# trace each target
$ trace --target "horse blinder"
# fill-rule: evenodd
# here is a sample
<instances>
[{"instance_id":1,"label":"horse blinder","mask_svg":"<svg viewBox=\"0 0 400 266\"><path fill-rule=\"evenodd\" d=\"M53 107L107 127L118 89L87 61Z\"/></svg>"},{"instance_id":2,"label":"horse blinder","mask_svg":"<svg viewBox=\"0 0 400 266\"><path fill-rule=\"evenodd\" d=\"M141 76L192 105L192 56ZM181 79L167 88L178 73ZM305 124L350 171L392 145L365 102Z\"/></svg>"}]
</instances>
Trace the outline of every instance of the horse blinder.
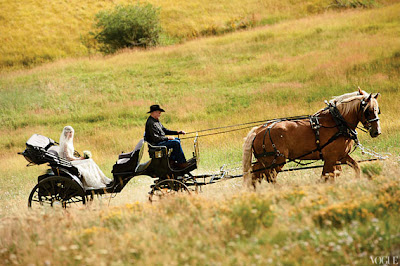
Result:
<instances>
[{"instance_id":1,"label":"horse blinder","mask_svg":"<svg viewBox=\"0 0 400 266\"><path fill-rule=\"evenodd\" d=\"M370 100L371 96L371 94L366 101L364 100L361 101L361 108L359 109L363 110L363 115L365 120L366 121L362 122L365 129L370 130L371 130L371 123L380 120L378 116L375 117L371 119L368 119L370 115L370 111L368 107L368 104ZM382 113L381 112L379 107L378 110L378 114Z\"/></svg>"}]
</instances>

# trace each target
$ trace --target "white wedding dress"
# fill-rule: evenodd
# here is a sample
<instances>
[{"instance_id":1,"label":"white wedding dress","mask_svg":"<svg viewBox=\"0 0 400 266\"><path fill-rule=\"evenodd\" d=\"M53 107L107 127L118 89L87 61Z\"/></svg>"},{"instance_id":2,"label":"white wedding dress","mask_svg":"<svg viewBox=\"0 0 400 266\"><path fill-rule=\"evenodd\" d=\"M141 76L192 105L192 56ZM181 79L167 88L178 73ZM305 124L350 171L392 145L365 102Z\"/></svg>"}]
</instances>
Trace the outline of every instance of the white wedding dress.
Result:
<instances>
[{"instance_id":1,"label":"white wedding dress","mask_svg":"<svg viewBox=\"0 0 400 266\"><path fill-rule=\"evenodd\" d=\"M94 189L105 188L112 180L105 176L104 174L94 161L91 159L81 159L74 157L73 153L74 149L73 146L72 141L67 141L60 144L59 156L66 159L71 162L71 164L77 168L83 177L83 183L86 189Z\"/></svg>"},{"instance_id":2,"label":"white wedding dress","mask_svg":"<svg viewBox=\"0 0 400 266\"><path fill-rule=\"evenodd\" d=\"M83 160L77 160L71 161L71 164L76 167L84 178L84 184L85 188L93 188L95 189L102 188L106 187L107 184L111 183L112 180L105 176L104 174L94 161L91 159L85 159Z\"/></svg>"}]
</instances>

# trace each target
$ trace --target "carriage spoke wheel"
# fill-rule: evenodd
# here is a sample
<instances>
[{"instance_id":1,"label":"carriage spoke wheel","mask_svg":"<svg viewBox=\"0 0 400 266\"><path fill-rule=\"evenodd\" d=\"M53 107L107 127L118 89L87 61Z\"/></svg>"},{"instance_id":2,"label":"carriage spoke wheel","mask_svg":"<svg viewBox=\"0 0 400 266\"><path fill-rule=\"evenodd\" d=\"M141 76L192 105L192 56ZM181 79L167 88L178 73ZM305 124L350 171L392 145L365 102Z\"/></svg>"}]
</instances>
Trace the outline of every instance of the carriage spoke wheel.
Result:
<instances>
[{"instance_id":1,"label":"carriage spoke wheel","mask_svg":"<svg viewBox=\"0 0 400 266\"><path fill-rule=\"evenodd\" d=\"M74 204L86 204L86 198L85 193L82 187L72 179L60 176L55 176L46 178L39 182L33 189L30 194L28 201L28 207L37 207L41 206L58 207L66 208Z\"/></svg>"},{"instance_id":2,"label":"carriage spoke wheel","mask_svg":"<svg viewBox=\"0 0 400 266\"><path fill-rule=\"evenodd\" d=\"M164 198L176 195L182 194L186 194L190 195L190 192L188 188L183 182L173 179L167 179L161 181L154 185L150 193L149 194L149 201L152 202L157 202Z\"/></svg>"}]
</instances>

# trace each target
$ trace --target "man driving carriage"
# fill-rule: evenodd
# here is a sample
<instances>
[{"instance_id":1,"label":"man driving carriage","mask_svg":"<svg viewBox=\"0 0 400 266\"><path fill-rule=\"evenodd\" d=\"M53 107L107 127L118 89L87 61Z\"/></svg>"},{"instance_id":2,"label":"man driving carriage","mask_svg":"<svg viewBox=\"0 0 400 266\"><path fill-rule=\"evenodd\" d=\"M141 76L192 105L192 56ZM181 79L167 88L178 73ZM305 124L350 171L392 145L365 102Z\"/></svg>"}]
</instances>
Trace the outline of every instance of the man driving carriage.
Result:
<instances>
[{"instance_id":1,"label":"man driving carriage","mask_svg":"<svg viewBox=\"0 0 400 266\"><path fill-rule=\"evenodd\" d=\"M164 127L159 120L162 112L166 111L158 105L152 105L149 112L150 114L146 122L144 139L151 145L156 146L165 146L169 149L171 148L173 149L170 157L172 165L178 168L185 168L188 166L188 162L187 162L181 146L180 139L168 135L172 135L185 134L185 131L175 131L169 130Z\"/></svg>"}]
</instances>

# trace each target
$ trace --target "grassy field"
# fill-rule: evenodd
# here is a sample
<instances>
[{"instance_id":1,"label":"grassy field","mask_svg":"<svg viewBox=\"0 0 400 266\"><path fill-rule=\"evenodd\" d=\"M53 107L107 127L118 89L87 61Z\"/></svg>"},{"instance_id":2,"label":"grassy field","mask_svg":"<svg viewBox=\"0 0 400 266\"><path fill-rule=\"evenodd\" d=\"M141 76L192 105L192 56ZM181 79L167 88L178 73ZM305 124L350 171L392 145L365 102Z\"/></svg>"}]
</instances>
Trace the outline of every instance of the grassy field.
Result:
<instances>
[{"instance_id":1,"label":"grassy field","mask_svg":"<svg viewBox=\"0 0 400 266\"><path fill-rule=\"evenodd\" d=\"M395 256L400 253L399 196L398 162L386 161L381 164L383 171L372 179L354 179L353 173L347 170L335 183L321 183L317 181L318 172L309 172L282 174L276 186L264 184L255 194L241 190L241 180L232 180L204 188L203 193L189 197L175 197L156 205L142 202L151 181L145 178L136 179L120 194L111 200L107 197L96 199L86 207L64 210L50 209L27 211L19 200L23 197L8 198L6 203L2 200L0 259L6 264L38 265L47 264L76 265L80 264L95 265L118 265L137 264L146 265L165 264L214 265L218 264L293 265L372 265L370 257Z\"/></svg>"},{"instance_id":2,"label":"grassy field","mask_svg":"<svg viewBox=\"0 0 400 266\"><path fill-rule=\"evenodd\" d=\"M126 51L114 56L62 60L26 70L3 72L0 77L0 260L5 264L99 265L155 264L238 264L315 265L372 264L371 257L400 255L399 192L399 133L400 25L400 3L369 9L333 10L311 16L300 15L266 26L219 36L197 39L180 44L143 51ZM16 153L23 150L27 139L36 132L57 140L64 126L71 125L76 129L75 148L80 151L91 150L97 163L108 176L119 153L131 150L142 136L148 108L153 103L160 103L167 111L161 119L168 128L190 131L279 117L310 114L325 106L323 101L333 96L356 90L357 86L369 92L380 92L381 122L383 134L375 140L360 131L360 141L367 147L382 153L392 153L387 161L363 164L364 178L354 180L354 174L348 167L334 183L319 183L320 169L280 174L276 185L262 184L256 194L242 189L240 178L204 188L203 193L189 197L177 197L158 204L148 205L146 194L152 181L147 177L135 178L117 198L97 198L86 207L76 207L66 210L26 210L27 197L46 166L25 167L27 162ZM198 173L214 171L224 163L235 164L241 160L241 146L249 128L233 133L200 138L201 164ZM192 138L182 141L187 155L192 153ZM369 157L356 152L354 157L361 159Z\"/></svg>"},{"instance_id":3,"label":"grassy field","mask_svg":"<svg viewBox=\"0 0 400 266\"><path fill-rule=\"evenodd\" d=\"M110 9L117 4L137 3L133 0L99 0L79 1L75 0L63 1L56 1L24 0L18 1L0 0L0 71L30 67L63 58L80 57L95 53L93 43L90 39L89 32L94 30L93 26L96 13L101 10ZM355 2L359 6L373 7L382 6L397 2L392 0L361 1L347 0L343 1L327 0L314 0L310 1L290 0L281 1L275 0L262 1L258 0L231 1L227 0L215 1L208 0L202 1L171 1L149 0L148 2L157 7L161 8L160 18L162 27L164 31L160 40L162 45L168 45L203 36L213 35L245 28L261 25L270 25L281 21L288 20L343 7L348 7Z\"/></svg>"}]
</instances>

